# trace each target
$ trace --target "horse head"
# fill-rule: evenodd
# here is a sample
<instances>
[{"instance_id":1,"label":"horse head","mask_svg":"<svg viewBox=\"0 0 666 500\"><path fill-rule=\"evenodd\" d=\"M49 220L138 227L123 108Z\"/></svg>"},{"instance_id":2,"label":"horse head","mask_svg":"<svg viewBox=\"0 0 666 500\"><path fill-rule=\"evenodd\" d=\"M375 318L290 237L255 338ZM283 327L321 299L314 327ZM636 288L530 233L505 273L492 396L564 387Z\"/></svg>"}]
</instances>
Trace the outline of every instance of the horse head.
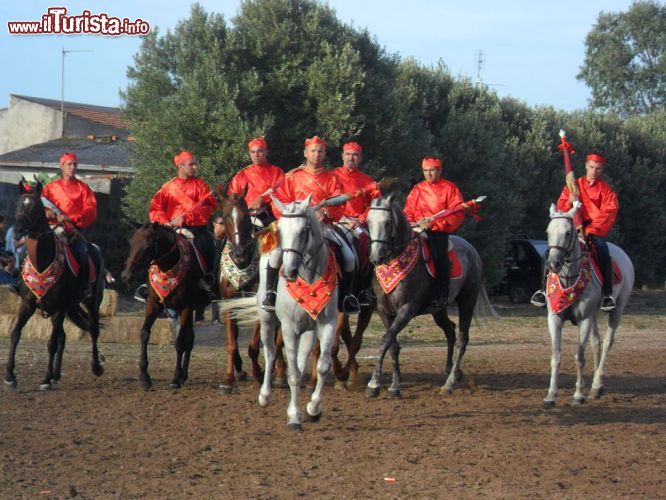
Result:
<instances>
[{"instance_id":1,"label":"horse head","mask_svg":"<svg viewBox=\"0 0 666 500\"><path fill-rule=\"evenodd\" d=\"M413 232L403 212L392 194L386 197L380 197L372 200L367 219L368 230L371 240L370 259L374 266L384 264L401 253L413 236Z\"/></svg>"},{"instance_id":2,"label":"horse head","mask_svg":"<svg viewBox=\"0 0 666 500\"><path fill-rule=\"evenodd\" d=\"M234 263L241 269L249 265L254 254L255 242L253 234L253 228L250 217L248 208L242 194L231 194L222 200L222 214L224 221L227 240L230 246L230 255Z\"/></svg>"},{"instance_id":3,"label":"horse head","mask_svg":"<svg viewBox=\"0 0 666 500\"><path fill-rule=\"evenodd\" d=\"M45 213L44 206L41 200L42 184L38 181L36 185L32 186L23 178L18 184L19 191L20 195L16 206L14 230L16 240L31 233L40 233L50 230Z\"/></svg>"},{"instance_id":4,"label":"horse head","mask_svg":"<svg viewBox=\"0 0 666 500\"><path fill-rule=\"evenodd\" d=\"M547 266L551 272L558 273L569 257L573 253L577 246L578 236L573 219L574 215L581 205L577 200L568 212L561 212L556 209L555 205L551 204L550 209L550 221L547 228L548 250Z\"/></svg>"},{"instance_id":5,"label":"horse head","mask_svg":"<svg viewBox=\"0 0 666 500\"><path fill-rule=\"evenodd\" d=\"M153 223L147 223L138 228L131 237L129 243L130 248L129 252L122 275L122 279L126 282L133 276L146 271L153 260L158 259L170 251L176 243L177 236L174 230L155 222Z\"/></svg>"},{"instance_id":6,"label":"horse head","mask_svg":"<svg viewBox=\"0 0 666 500\"><path fill-rule=\"evenodd\" d=\"M278 223L278 227L283 255L282 275L289 281L294 281L297 277L302 266L307 266L313 260L317 250L323 245L323 232L314 212L310 206L311 194L305 199L299 202L293 202L285 206L278 199L276 205L282 214Z\"/></svg>"}]
</instances>

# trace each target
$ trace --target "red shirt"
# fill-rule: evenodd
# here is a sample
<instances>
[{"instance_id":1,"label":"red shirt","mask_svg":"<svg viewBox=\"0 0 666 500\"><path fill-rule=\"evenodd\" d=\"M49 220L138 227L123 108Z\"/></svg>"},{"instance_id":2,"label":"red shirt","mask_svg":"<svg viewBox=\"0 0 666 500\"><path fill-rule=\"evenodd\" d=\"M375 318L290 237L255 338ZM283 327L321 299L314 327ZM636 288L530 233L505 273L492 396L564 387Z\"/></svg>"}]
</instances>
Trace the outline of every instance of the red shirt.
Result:
<instances>
[{"instance_id":1,"label":"red shirt","mask_svg":"<svg viewBox=\"0 0 666 500\"><path fill-rule=\"evenodd\" d=\"M284 182L276 191L275 196L284 204L303 200L312 193L311 205L315 205L320 202L330 197L343 194L344 191L337 177L331 172L324 168L314 171L305 167L300 167L287 173ZM333 221L337 221L341 218L344 211L343 205L325 207L328 214L328 220ZM273 205L273 212L278 218L281 212Z\"/></svg>"},{"instance_id":2,"label":"red shirt","mask_svg":"<svg viewBox=\"0 0 666 500\"><path fill-rule=\"evenodd\" d=\"M62 178L51 182L44 186L41 196L46 198L59 208L64 215L68 216L77 228L85 228L91 225L95 221L97 213L97 204L95 195L87 184L74 177L68 180Z\"/></svg>"},{"instance_id":3,"label":"red shirt","mask_svg":"<svg viewBox=\"0 0 666 500\"><path fill-rule=\"evenodd\" d=\"M151 222L156 222L167 225L172 219L184 214L183 224L191 226L203 226L207 224L217 205L217 202L206 182L200 178L192 177L185 179L176 177L163 185L154 196L151 202L149 210L149 218Z\"/></svg>"},{"instance_id":4,"label":"red shirt","mask_svg":"<svg viewBox=\"0 0 666 500\"><path fill-rule=\"evenodd\" d=\"M282 169L272 164L256 165L253 164L246 167L237 173L233 178L228 188L228 194L236 193L241 194L247 187L247 192L245 196L245 200L248 207L270 188L276 189L283 182L285 175ZM271 204L270 196L267 195L262 198L262 203L267 204Z\"/></svg>"},{"instance_id":5,"label":"red shirt","mask_svg":"<svg viewBox=\"0 0 666 500\"><path fill-rule=\"evenodd\" d=\"M343 216L353 218L357 218L363 222L366 220L368 209L372 200L381 196L381 192L374 179L356 168L350 170L342 165L331 172L339 179L345 193L350 194L362 189L364 190L361 195L345 203Z\"/></svg>"},{"instance_id":6,"label":"red shirt","mask_svg":"<svg viewBox=\"0 0 666 500\"><path fill-rule=\"evenodd\" d=\"M410 223L415 223L425 217L430 217L438 212L455 207L463 202L462 194L455 184L447 180L441 178L435 182L422 181L414 186L408 196L404 207L404 211ZM434 221L430 230L451 233L458 229L464 220L464 211Z\"/></svg>"},{"instance_id":7,"label":"red shirt","mask_svg":"<svg viewBox=\"0 0 666 500\"><path fill-rule=\"evenodd\" d=\"M601 179L597 179L592 184L585 176L577 179L578 186L580 195L579 198L582 204L582 218L586 233L602 237L606 236L612 227L615 221L619 207L617 197L615 193L607 183ZM557 209L561 211L567 211L571 209L572 205L569 201L569 189L565 186L557 202Z\"/></svg>"}]
</instances>

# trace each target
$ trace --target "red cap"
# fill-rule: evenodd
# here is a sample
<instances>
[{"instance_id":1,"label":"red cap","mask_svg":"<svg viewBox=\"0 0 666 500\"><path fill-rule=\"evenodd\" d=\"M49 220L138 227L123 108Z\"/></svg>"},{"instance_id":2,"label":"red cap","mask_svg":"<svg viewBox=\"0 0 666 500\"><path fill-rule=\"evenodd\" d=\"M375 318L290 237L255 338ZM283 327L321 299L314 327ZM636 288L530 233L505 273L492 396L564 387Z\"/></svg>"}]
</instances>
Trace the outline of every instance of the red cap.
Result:
<instances>
[{"instance_id":1,"label":"red cap","mask_svg":"<svg viewBox=\"0 0 666 500\"><path fill-rule=\"evenodd\" d=\"M268 146L266 140L262 137L256 137L258 138L253 138L248 144L248 148L250 149L254 147L260 147L258 148L268 149Z\"/></svg>"},{"instance_id":2,"label":"red cap","mask_svg":"<svg viewBox=\"0 0 666 500\"><path fill-rule=\"evenodd\" d=\"M181 151L180 153L176 155L173 159L174 163L177 167L189 160L195 157L194 156L193 154L187 151Z\"/></svg>"},{"instance_id":3,"label":"red cap","mask_svg":"<svg viewBox=\"0 0 666 500\"><path fill-rule=\"evenodd\" d=\"M75 153L69 152L67 152L62 155L60 159L60 163L61 165L68 161L78 162L78 159Z\"/></svg>"},{"instance_id":4,"label":"red cap","mask_svg":"<svg viewBox=\"0 0 666 500\"><path fill-rule=\"evenodd\" d=\"M586 156L586 161L592 161L604 164L607 162L607 159L601 155L595 153L591 153Z\"/></svg>"},{"instance_id":5,"label":"red cap","mask_svg":"<svg viewBox=\"0 0 666 500\"><path fill-rule=\"evenodd\" d=\"M311 145L315 144L319 144L325 146L323 147L327 147L327 143L322 139L318 136L313 137L305 140L305 144L304 145L306 148Z\"/></svg>"},{"instance_id":6,"label":"red cap","mask_svg":"<svg viewBox=\"0 0 666 500\"><path fill-rule=\"evenodd\" d=\"M343 152L346 151L355 151L361 153L362 149L361 145L356 142L349 142L343 145Z\"/></svg>"},{"instance_id":7,"label":"red cap","mask_svg":"<svg viewBox=\"0 0 666 500\"><path fill-rule=\"evenodd\" d=\"M441 159L438 158L433 156L426 156L422 161L422 168L431 167L442 169L442 163Z\"/></svg>"}]
</instances>

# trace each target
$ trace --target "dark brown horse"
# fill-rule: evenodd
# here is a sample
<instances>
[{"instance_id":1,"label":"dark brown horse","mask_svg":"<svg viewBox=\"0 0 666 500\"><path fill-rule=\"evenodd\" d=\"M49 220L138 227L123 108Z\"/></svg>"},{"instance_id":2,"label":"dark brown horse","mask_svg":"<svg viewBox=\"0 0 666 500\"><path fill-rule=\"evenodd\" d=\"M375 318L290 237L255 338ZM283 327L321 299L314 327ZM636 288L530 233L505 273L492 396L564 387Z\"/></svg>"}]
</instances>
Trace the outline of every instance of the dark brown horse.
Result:
<instances>
[{"instance_id":1,"label":"dark brown horse","mask_svg":"<svg viewBox=\"0 0 666 500\"><path fill-rule=\"evenodd\" d=\"M162 298L148 280L148 294L145 311L145 318L141 330L141 350L139 384L145 389L152 387L152 380L148 372L148 357L147 348L152 327L164 307L176 311L179 318L179 327L175 345L177 356L173 378L169 387L173 389L179 388L187 381L189 363L194 343L193 314L194 309L210 304L210 294L199 287L198 283L203 275L194 255L191 243L172 228L155 223L147 223L137 229L130 240L130 251L121 277L126 281L140 273L146 273L150 265L155 265L162 273L173 273L176 285Z\"/></svg>"},{"instance_id":2,"label":"dark brown horse","mask_svg":"<svg viewBox=\"0 0 666 500\"><path fill-rule=\"evenodd\" d=\"M231 194L226 198L218 188L218 194L221 200L222 216L224 220L227 242L220 257L220 274L219 278L220 296L222 300L256 293L259 280L258 266L259 260L257 241L254 236L254 228L251 222L250 213L243 196L239 194ZM243 374L242 363L238 347L238 321L232 317L232 311L223 311L226 336L227 362L225 380L219 387L220 392L231 393L235 381L235 373ZM252 375L255 381L260 384L263 378L263 372L258 362L260 351L260 324L258 319L252 324L253 334L247 351L252 365ZM286 386L286 366L282 352L282 340L279 330L276 342L277 352L275 385Z\"/></svg>"},{"instance_id":3,"label":"dark brown horse","mask_svg":"<svg viewBox=\"0 0 666 500\"><path fill-rule=\"evenodd\" d=\"M88 252L95 266L97 278L91 293L81 298L81 291L88 285L80 283L80 278L72 272L67 264L63 245L56 238L48 223L40 196L42 188L41 182L31 189L21 181L19 187L20 194L15 215L15 238L26 236L27 257L26 264L34 269L33 276L29 278L37 293L33 292L23 279L23 272L19 284L20 303L11 335L10 349L6 366L5 385L12 388L16 388L17 380L14 372L16 349L24 326L38 308L44 317L51 317L52 331L48 344L49 360L47 370L39 389L44 390L55 389L61 377L62 360L66 339L63 323L66 316L81 329L90 333L92 341L92 373L100 377L104 370L101 364L97 344L100 331L99 308L103 295L103 259L96 245L88 244ZM52 286L43 286L52 278ZM51 277L47 278L56 269L60 270ZM39 299L37 294L44 292Z\"/></svg>"}]
</instances>

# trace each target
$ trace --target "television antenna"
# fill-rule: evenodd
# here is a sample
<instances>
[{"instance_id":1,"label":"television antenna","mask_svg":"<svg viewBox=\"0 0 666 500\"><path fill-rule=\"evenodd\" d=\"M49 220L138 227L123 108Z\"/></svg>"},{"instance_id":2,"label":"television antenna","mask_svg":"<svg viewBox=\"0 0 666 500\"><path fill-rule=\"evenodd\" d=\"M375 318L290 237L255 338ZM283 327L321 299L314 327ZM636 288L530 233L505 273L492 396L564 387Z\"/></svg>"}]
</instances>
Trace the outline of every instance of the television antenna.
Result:
<instances>
[{"instance_id":1,"label":"television antenna","mask_svg":"<svg viewBox=\"0 0 666 500\"><path fill-rule=\"evenodd\" d=\"M484 59L484 54L482 50L478 50L477 55L477 69L476 80L475 84L477 87L481 85L497 87L498 86L507 86L503 84L493 83L483 83L481 76L481 72L483 67Z\"/></svg>"},{"instance_id":2,"label":"television antenna","mask_svg":"<svg viewBox=\"0 0 666 500\"><path fill-rule=\"evenodd\" d=\"M64 102L64 85L65 79L64 75L65 65L65 55L69 53L80 52L95 52L91 49L77 50L66 50L62 46L61 53L61 113L62 125L61 136L64 137L65 131L65 125Z\"/></svg>"}]
</instances>

